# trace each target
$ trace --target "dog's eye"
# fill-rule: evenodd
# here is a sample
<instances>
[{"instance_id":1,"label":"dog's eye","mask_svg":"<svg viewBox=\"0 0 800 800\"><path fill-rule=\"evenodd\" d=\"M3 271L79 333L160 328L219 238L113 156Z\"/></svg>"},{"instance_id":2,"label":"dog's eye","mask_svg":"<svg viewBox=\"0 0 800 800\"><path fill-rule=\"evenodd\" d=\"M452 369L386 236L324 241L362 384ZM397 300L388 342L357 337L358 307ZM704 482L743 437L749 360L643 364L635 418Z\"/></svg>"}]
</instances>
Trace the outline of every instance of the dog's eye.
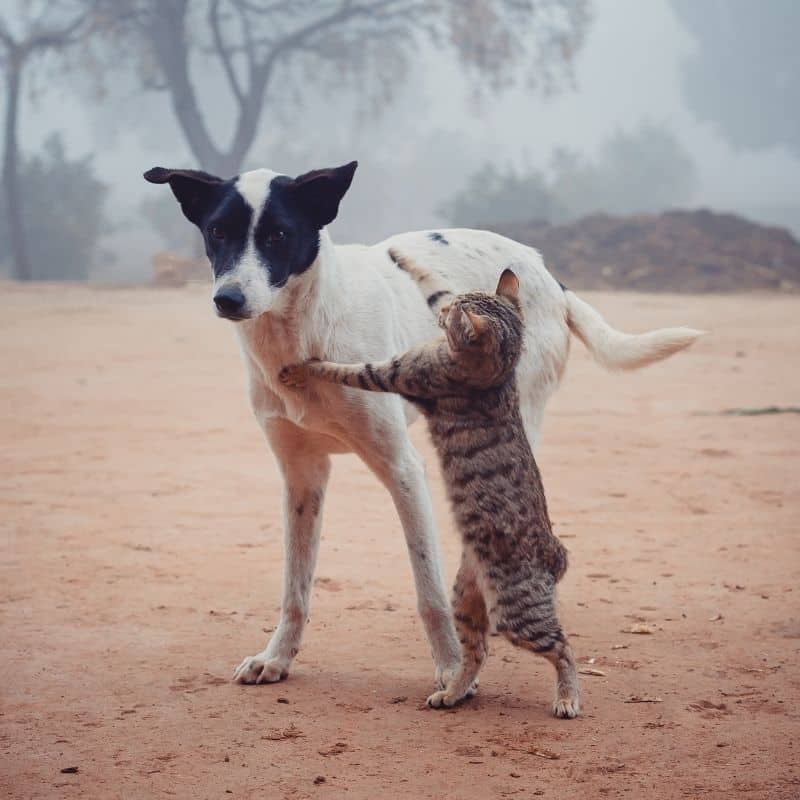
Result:
<instances>
[{"instance_id":1,"label":"dog's eye","mask_svg":"<svg viewBox=\"0 0 800 800\"><path fill-rule=\"evenodd\" d=\"M282 230L275 230L270 232L267 236L267 244L271 246L271 245L278 244L286 240L286 233Z\"/></svg>"},{"instance_id":2,"label":"dog's eye","mask_svg":"<svg viewBox=\"0 0 800 800\"><path fill-rule=\"evenodd\" d=\"M210 227L209 232L211 237L217 240L225 240L225 231L219 226L215 225Z\"/></svg>"}]
</instances>

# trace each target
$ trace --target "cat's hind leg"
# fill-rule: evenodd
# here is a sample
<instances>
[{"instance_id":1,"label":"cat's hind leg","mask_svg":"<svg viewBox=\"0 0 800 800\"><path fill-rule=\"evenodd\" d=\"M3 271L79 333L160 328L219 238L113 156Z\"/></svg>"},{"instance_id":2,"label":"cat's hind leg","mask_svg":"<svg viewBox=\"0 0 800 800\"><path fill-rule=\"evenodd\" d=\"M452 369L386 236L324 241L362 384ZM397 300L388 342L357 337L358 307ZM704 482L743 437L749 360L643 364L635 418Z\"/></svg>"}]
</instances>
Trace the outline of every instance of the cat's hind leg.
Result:
<instances>
[{"instance_id":1,"label":"cat's hind leg","mask_svg":"<svg viewBox=\"0 0 800 800\"><path fill-rule=\"evenodd\" d=\"M541 654L553 664L557 672L556 695L553 706L553 712L556 717L569 719L577 717L580 712L580 695L574 656L568 640L562 631L561 637L550 651Z\"/></svg>"},{"instance_id":2,"label":"cat's hind leg","mask_svg":"<svg viewBox=\"0 0 800 800\"><path fill-rule=\"evenodd\" d=\"M475 694L477 687L477 678L486 657L489 622L485 600L473 569L465 552L454 585L452 603L456 629L462 648L462 656L459 668L448 680L443 690L437 691L428 698L427 705L434 708L451 707L462 700Z\"/></svg>"},{"instance_id":3,"label":"cat's hind leg","mask_svg":"<svg viewBox=\"0 0 800 800\"><path fill-rule=\"evenodd\" d=\"M514 645L537 653L551 662L557 671L556 695L553 707L554 716L561 718L575 718L580 712L580 699L576 667L572 650L557 618L555 607L555 583L551 576L534 574L525 579L498 589L496 595L496 606L492 607L497 617L497 629Z\"/></svg>"}]
</instances>

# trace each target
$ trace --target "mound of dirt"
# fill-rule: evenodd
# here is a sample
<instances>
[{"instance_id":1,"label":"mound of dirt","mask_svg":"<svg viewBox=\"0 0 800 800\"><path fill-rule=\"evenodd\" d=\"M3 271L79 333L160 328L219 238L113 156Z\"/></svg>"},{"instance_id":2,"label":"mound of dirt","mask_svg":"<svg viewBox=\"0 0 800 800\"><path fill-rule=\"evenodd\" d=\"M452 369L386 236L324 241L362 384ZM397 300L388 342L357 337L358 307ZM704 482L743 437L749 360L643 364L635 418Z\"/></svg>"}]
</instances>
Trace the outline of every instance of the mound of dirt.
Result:
<instances>
[{"instance_id":1,"label":"mound of dirt","mask_svg":"<svg viewBox=\"0 0 800 800\"><path fill-rule=\"evenodd\" d=\"M542 254L550 270L565 284L579 289L617 289L697 293L766 290L793 292L800 290L800 243L785 229L760 225L735 215L696 210L621 217L598 214L567 224L558 226L539 221L490 226L497 232L537 248Z\"/></svg>"}]
</instances>

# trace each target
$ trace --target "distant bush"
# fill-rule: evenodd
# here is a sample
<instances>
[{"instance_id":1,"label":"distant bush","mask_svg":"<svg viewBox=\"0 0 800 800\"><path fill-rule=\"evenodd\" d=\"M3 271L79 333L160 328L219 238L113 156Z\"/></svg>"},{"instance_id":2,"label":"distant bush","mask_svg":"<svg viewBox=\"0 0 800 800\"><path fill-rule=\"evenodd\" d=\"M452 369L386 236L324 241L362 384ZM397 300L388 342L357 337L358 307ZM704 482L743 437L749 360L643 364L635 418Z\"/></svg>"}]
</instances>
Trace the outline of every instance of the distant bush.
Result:
<instances>
[{"instance_id":1,"label":"distant bush","mask_svg":"<svg viewBox=\"0 0 800 800\"><path fill-rule=\"evenodd\" d=\"M588 160L576 152L565 149L557 149L551 157L549 175L537 170L521 174L509 168L503 171L491 164L486 164L470 176L466 185L439 210L452 224L468 226L535 220L554 222L570 221L592 213L601 212L616 214L657 211L683 204L690 200L695 183L695 169L692 159L677 139L660 125L646 123L631 133L618 133L605 142L596 160Z\"/></svg>"},{"instance_id":2,"label":"distant bush","mask_svg":"<svg viewBox=\"0 0 800 800\"><path fill-rule=\"evenodd\" d=\"M94 176L91 156L71 160L67 157L61 136L55 132L45 141L42 152L25 160L20 171L19 183L26 241L32 269L32 278L36 280L85 280L89 275L99 239L109 226L104 213L104 208L108 187ZM10 262L5 203L0 198L0 262Z\"/></svg>"},{"instance_id":3,"label":"distant bush","mask_svg":"<svg viewBox=\"0 0 800 800\"><path fill-rule=\"evenodd\" d=\"M439 211L451 223L458 226L473 227L490 222L514 222L533 219L549 221L563 217L563 211L557 204L557 200L544 175L537 170L524 175L519 175L511 169L502 170L488 162L469 177L466 185L455 196L440 207Z\"/></svg>"}]
</instances>

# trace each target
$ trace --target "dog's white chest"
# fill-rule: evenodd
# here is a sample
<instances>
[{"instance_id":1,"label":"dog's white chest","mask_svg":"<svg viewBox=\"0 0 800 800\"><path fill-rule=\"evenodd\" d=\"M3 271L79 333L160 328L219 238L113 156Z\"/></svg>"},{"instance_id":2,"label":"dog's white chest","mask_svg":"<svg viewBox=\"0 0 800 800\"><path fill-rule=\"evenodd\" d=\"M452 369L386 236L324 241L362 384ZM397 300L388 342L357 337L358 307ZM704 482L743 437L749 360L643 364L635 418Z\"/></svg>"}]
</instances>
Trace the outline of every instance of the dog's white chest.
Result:
<instances>
[{"instance_id":1,"label":"dog's white chest","mask_svg":"<svg viewBox=\"0 0 800 800\"><path fill-rule=\"evenodd\" d=\"M250 397L254 413L262 424L273 418L285 419L301 427L327 433L326 419L328 415L318 397L310 392L291 391L282 387L276 387L261 380L251 374Z\"/></svg>"},{"instance_id":2,"label":"dog's white chest","mask_svg":"<svg viewBox=\"0 0 800 800\"><path fill-rule=\"evenodd\" d=\"M303 361L311 355L306 347L298 346L297 340L287 336L285 331L274 330L274 326L262 320L258 327L250 330L240 327L240 343L248 374L250 400L253 411L262 427L273 419L285 419L300 427L322 433L332 433L330 421L331 412L330 404L314 391L297 391L283 386L278 379L278 373L284 365Z\"/></svg>"}]
</instances>

